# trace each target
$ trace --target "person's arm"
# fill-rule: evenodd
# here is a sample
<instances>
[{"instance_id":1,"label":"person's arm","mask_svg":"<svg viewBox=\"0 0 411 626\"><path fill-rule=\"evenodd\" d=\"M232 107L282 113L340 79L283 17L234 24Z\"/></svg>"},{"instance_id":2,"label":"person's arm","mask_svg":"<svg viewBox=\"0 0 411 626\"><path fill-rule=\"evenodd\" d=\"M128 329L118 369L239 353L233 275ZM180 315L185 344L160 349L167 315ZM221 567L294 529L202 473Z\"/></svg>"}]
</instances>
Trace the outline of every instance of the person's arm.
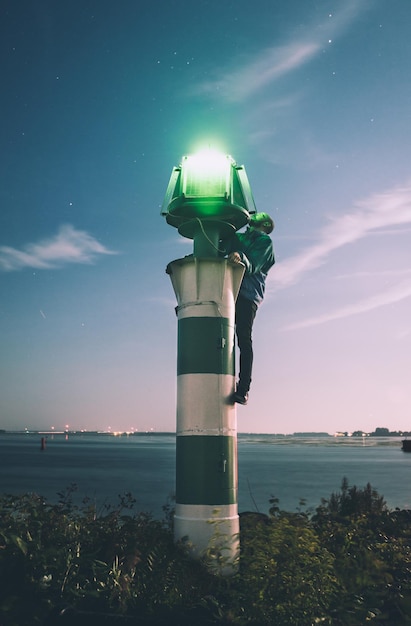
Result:
<instances>
[{"instance_id":1,"label":"person's arm","mask_svg":"<svg viewBox=\"0 0 411 626\"><path fill-rule=\"evenodd\" d=\"M245 264L247 273L254 274L260 272L267 273L270 268L274 265L275 261L273 247L271 239L268 235L264 235L257 238L249 248L246 253L240 253L242 262Z\"/></svg>"},{"instance_id":2,"label":"person's arm","mask_svg":"<svg viewBox=\"0 0 411 626\"><path fill-rule=\"evenodd\" d=\"M230 237L226 239L220 241L221 254L227 257L230 261L244 264L247 272L251 269L250 263L247 257L244 253L239 251L239 240L235 234Z\"/></svg>"},{"instance_id":3,"label":"person's arm","mask_svg":"<svg viewBox=\"0 0 411 626\"><path fill-rule=\"evenodd\" d=\"M228 256L228 260L229 260L236 263L241 263L245 265L245 269L246 273L250 273L250 270L251 266L249 261L247 257L243 252L235 251L231 252Z\"/></svg>"}]
</instances>

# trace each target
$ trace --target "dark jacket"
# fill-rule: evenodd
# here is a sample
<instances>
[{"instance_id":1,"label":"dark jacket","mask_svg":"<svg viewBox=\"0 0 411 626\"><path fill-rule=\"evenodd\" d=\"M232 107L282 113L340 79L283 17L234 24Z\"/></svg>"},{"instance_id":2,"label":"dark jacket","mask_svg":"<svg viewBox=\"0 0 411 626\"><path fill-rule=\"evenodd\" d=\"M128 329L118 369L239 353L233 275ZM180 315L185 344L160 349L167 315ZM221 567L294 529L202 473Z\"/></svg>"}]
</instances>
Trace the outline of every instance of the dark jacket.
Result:
<instances>
[{"instance_id":1,"label":"dark jacket","mask_svg":"<svg viewBox=\"0 0 411 626\"><path fill-rule=\"evenodd\" d=\"M269 270L275 263L275 259L271 237L265 233L249 227L244 233L235 233L232 238L223 242L225 249L227 255L233 252L238 252L245 267L245 272L240 289L239 295L259 305L262 301L264 297L266 276Z\"/></svg>"}]
</instances>

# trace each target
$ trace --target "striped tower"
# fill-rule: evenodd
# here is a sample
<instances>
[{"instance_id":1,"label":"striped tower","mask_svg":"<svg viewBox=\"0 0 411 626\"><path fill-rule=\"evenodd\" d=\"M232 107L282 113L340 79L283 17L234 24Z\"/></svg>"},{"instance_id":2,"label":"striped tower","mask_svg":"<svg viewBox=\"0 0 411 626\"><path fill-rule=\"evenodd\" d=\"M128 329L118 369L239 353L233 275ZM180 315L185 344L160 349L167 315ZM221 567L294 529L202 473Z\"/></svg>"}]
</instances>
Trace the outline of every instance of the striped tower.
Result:
<instances>
[{"instance_id":1,"label":"striped tower","mask_svg":"<svg viewBox=\"0 0 411 626\"><path fill-rule=\"evenodd\" d=\"M237 497L238 483L236 405L229 401L235 385L234 343L235 303L245 267L222 258L204 258L192 256L171 262L167 267L177 299L178 330L177 381L176 510L174 522L176 541L185 540L193 558L205 557L211 567L226 575L236 570L239 552L239 523Z\"/></svg>"}]
</instances>

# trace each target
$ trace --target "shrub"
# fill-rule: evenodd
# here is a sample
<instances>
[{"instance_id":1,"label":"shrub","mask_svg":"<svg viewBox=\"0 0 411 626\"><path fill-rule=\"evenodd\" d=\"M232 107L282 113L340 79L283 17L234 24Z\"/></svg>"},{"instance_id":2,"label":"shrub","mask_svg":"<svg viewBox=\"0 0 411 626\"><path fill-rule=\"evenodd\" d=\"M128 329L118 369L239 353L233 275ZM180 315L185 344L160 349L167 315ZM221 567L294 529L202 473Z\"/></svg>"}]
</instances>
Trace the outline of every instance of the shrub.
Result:
<instances>
[{"instance_id":1,"label":"shrub","mask_svg":"<svg viewBox=\"0 0 411 626\"><path fill-rule=\"evenodd\" d=\"M241 580L241 591L247 604L248 614L253 617L256 624L267 624L305 626L316 623L327 623L328 607L333 596L337 590L337 585L333 570L334 558L322 544L311 527L307 517L283 512L276 516L272 516L256 524L248 521L242 525Z\"/></svg>"},{"instance_id":2,"label":"shrub","mask_svg":"<svg viewBox=\"0 0 411 626\"><path fill-rule=\"evenodd\" d=\"M269 515L241 514L241 551L239 572L230 577L212 575L204 563L188 559L183 547L174 543L172 533L172 510L166 505L164 520L157 520L144 513L133 514L133 497L124 493L115 507L105 507L99 512L89 501L78 507L72 503L73 486L62 493L57 504L51 504L36 494L18 496L6 495L0 496L0 626L31 626L53 624L52 611L63 606L73 606L73 613L67 613L66 624L92 623L87 612L129 617L136 624L175 624L182 625L236 624L240 626L313 626L317 624L337 626L357 626L367 623L386 626L411 624L411 511L387 510L384 500L368 485L363 489L349 486L345 479L340 491L321 503L314 513L281 511L276 498L271 498Z\"/></svg>"}]
</instances>

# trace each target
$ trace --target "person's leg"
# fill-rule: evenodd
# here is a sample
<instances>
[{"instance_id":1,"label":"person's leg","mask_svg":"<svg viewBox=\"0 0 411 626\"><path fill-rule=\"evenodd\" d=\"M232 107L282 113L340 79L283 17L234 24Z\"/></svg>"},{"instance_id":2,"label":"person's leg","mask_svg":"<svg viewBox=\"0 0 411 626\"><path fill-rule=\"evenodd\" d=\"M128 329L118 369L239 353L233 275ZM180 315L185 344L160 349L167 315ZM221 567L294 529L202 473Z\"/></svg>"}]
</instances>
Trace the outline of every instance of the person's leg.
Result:
<instances>
[{"instance_id":1,"label":"person's leg","mask_svg":"<svg viewBox=\"0 0 411 626\"><path fill-rule=\"evenodd\" d=\"M237 391L240 395L244 396L249 392L252 374L253 357L252 334L252 329L257 309L257 305L251 301L239 296L236 303L236 318L235 316L237 338L240 356L239 381Z\"/></svg>"}]
</instances>

